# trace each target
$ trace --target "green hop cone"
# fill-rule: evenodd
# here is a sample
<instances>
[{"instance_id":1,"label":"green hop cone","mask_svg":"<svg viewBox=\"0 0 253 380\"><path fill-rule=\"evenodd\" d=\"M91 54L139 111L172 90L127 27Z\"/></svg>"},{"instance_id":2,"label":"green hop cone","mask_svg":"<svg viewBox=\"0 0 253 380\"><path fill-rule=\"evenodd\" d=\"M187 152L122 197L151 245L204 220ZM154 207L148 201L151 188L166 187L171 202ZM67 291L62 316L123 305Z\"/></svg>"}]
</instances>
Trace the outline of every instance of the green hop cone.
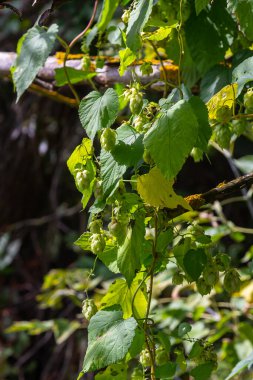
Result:
<instances>
[{"instance_id":1,"label":"green hop cone","mask_svg":"<svg viewBox=\"0 0 253 380\"><path fill-rule=\"evenodd\" d=\"M105 241L103 235L99 233L94 233L90 238L91 250L94 254L98 254L103 252L105 248Z\"/></svg>"},{"instance_id":2,"label":"green hop cone","mask_svg":"<svg viewBox=\"0 0 253 380\"><path fill-rule=\"evenodd\" d=\"M143 349L145 350L141 351L139 359L140 362L143 367L149 367L151 364L151 360L149 352L147 349Z\"/></svg>"},{"instance_id":3,"label":"green hop cone","mask_svg":"<svg viewBox=\"0 0 253 380\"><path fill-rule=\"evenodd\" d=\"M84 191L85 189L89 188L90 184L90 174L88 170L84 170L82 171L78 171L76 174L75 178L77 186L80 191Z\"/></svg>"},{"instance_id":4,"label":"green hop cone","mask_svg":"<svg viewBox=\"0 0 253 380\"><path fill-rule=\"evenodd\" d=\"M93 191L95 198L99 200L100 199L103 197L103 193L102 180L100 180L96 179L94 183Z\"/></svg>"},{"instance_id":5,"label":"green hop cone","mask_svg":"<svg viewBox=\"0 0 253 380\"><path fill-rule=\"evenodd\" d=\"M247 127L247 121L243 119L239 119L237 120L233 120L232 123L232 129L233 133L237 135L238 136L242 135L245 131Z\"/></svg>"},{"instance_id":6,"label":"green hop cone","mask_svg":"<svg viewBox=\"0 0 253 380\"><path fill-rule=\"evenodd\" d=\"M214 134L214 138L215 140L221 148L225 148L225 149L229 148L231 137L232 135L229 124L220 124L216 126L215 125Z\"/></svg>"},{"instance_id":7,"label":"green hop cone","mask_svg":"<svg viewBox=\"0 0 253 380\"><path fill-rule=\"evenodd\" d=\"M85 299L82 304L82 313L86 320L87 318L88 322L94 314L95 315L97 311L97 308L93 300L91 299Z\"/></svg>"},{"instance_id":8,"label":"green hop cone","mask_svg":"<svg viewBox=\"0 0 253 380\"><path fill-rule=\"evenodd\" d=\"M131 96L130 101L130 105L129 103L130 110L132 114L137 115L140 113L143 105L143 97L141 93L139 92L134 95Z\"/></svg>"},{"instance_id":9,"label":"green hop cone","mask_svg":"<svg viewBox=\"0 0 253 380\"><path fill-rule=\"evenodd\" d=\"M217 282L219 278L219 274L217 269L216 266L215 266L211 264L211 265L206 266L203 272L203 277L207 285L212 286L214 286Z\"/></svg>"},{"instance_id":10,"label":"green hop cone","mask_svg":"<svg viewBox=\"0 0 253 380\"><path fill-rule=\"evenodd\" d=\"M122 15L121 19L125 25L126 24L127 24L129 20L130 14L130 12L127 8Z\"/></svg>"},{"instance_id":11,"label":"green hop cone","mask_svg":"<svg viewBox=\"0 0 253 380\"><path fill-rule=\"evenodd\" d=\"M244 105L246 109L246 111L247 113L251 113L253 110L253 88L249 88L245 94L244 97Z\"/></svg>"},{"instance_id":12,"label":"green hop cone","mask_svg":"<svg viewBox=\"0 0 253 380\"><path fill-rule=\"evenodd\" d=\"M233 293L239 291L241 283L239 273L234 269L230 269L225 273L224 280L224 286L225 290L229 293Z\"/></svg>"},{"instance_id":13,"label":"green hop cone","mask_svg":"<svg viewBox=\"0 0 253 380\"><path fill-rule=\"evenodd\" d=\"M175 285L181 285L183 283L184 279L184 277L182 273L178 272L174 273L174 274L172 278L172 283Z\"/></svg>"},{"instance_id":14,"label":"green hop cone","mask_svg":"<svg viewBox=\"0 0 253 380\"><path fill-rule=\"evenodd\" d=\"M108 227L110 234L117 239L118 243L121 244L124 242L127 232L127 225L122 223L121 223L115 219L114 219L109 223Z\"/></svg>"},{"instance_id":15,"label":"green hop cone","mask_svg":"<svg viewBox=\"0 0 253 380\"><path fill-rule=\"evenodd\" d=\"M228 270L230 266L230 262L231 260L229 256L226 254L221 253L217 254L214 260L215 261L215 265L219 271L223 272L224 271Z\"/></svg>"},{"instance_id":16,"label":"green hop cone","mask_svg":"<svg viewBox=\"0 0 253 380\"><path fill-rule=\"evenodd\" d=\"M102 222L100 219L97 219L90 222L89 227L90 232L94 234L99 234L101 232Z\"/></svg>"},{"instance_id":17,"label":"green hop cone","mask_svg":"<svg viewBox=\"0 0 253 380\"><path fill-rule=\"evenodd\" d=\"M203 296L204 295L206 295L210 293L211 291L211 286L207 284L204 278L202 277L200 277L196 282L198 292Z\"/></svg>"},{"instance_id":18,"label":"green hop cone","mask_svg":"<svg viewBox=\"0 0 253 380\"><path fill-rule=\"evenodd\" d=\"M109 151L110 151L115 147L116 143L116 138L117 134L116 131L115 131L110 128L105 128L107 129L104 129L101 135L100 142L101 142L101 146L104 150Z\"/></svg>"},{"instance_id":19,"label":"green hop cone","mask_svg":"<svg viewBox=\"0 0 253 380\"><path fill-rule=\"evenodd\" d=\"M232 112L229 106L225 105L222 106L216 110L216 120L221 123L224 123L222 124L229 122L232 116Z\"/></svg>"},{"instance_id":20,"label":"green hop cone","mask_svg":"<svg viewBox=\"0 0 253 380\"><path fill-rule=\"evenodd\" d=\"M131 375L131 380L144 380L143 374L143 370L140 368L136 367L136 369L135 367Z\"/></svg>"}]
</instances>

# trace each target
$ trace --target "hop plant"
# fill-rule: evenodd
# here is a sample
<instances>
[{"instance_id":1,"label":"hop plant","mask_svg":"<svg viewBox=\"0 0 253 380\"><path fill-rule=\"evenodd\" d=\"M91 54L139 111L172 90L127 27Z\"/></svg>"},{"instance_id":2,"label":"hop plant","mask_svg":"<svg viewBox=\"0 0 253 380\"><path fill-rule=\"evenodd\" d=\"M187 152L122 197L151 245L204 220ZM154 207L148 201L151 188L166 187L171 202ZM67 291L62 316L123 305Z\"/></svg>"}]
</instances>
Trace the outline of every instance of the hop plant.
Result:
<instances>
[{"instance_id":1,"label":"hop plant","mask_svg":"<svg viewBox=\"0 0 253 380\"><path fill-rule=\"evenodd\" d=\"M220 253L215 257L214 262L215 260L215 264L218 270L221 272L228 270L230 265L230 257L228 255L221 253Z\"/></svg>"},{"instance_id":2,"label":"hop plant","mask_svg":"<svg viewBox=\"0 0 253 380\"><path fill-rule=\"evenodd\" d=\"M217 282L219 278L219 274L216 266L212 264L208 264L205 268L203 272L203 277L207 285L212 286L214 286Z\"/></svg>"},{"instance_id":3,"label":"hop plant","mask_svg":"<svg viewBox=\"0 0 253 380\"><path fill-rule=\"evenodd\" d=\"M232 114L231 108L227 105L224 105L222 106L216 110L216 120L221 123L224 124L229 122L231 118Z\"/></svg>"},{"instance_id":4,"label":"hop plant","mask_svg":"<svg viewBox=\"0 0 253 380\"><path fill-rule=\"evenodd\" d=\"M78 171L75 178L78 189L80 189L82 192L90 186L90 175L89 171L85 169L86 170L81 171Z\"/></svg>"},{"instance_id":5,"label":"hop plant","mask_svg":"<svg viewBox=\"0 0 253 380\"><path fill-rule=\"evenodd\" d=\"M141 92L138 92L130 97L130 102L129 106L132 113L133 114L139 114L142 108L143 104L143 96Z\"/></svg>"},{"instance_id":6,"label":"hop plant","mask_svg":"<svg viewBox=\"0 0 253 380\"><path fill-rule=\"evenodd\" d=\"M110 128L107 128L103 130L100 140L102 148L107 151L110 151L115 147L116 143L116 138L117 134L116 131L115 131Z\"/></svg>"},{"instance_id":7,"label":"hop plant","mask_svg":"<svg viewBox=\"0 0 253 380\"><path fill-rule=\"evenodd\" d=\"M126 9L122 15L122 16L121 18L124 24L127 24L129 20L130 14L130 13L129 9Z\"/></svg>"},{"instance_id":8,"label":"hop plant","mask_svg":"<svg viewBox=\"0 0 253 380\"><path fill-rule=\"evenodd\" d=\"M231 138L232 134L230 128L231 127L227 124L220 124L216 126L215 125L214 134L214 138L215 140L221 148L225 148L225 149L229 148Z\"/></svg>"},{"instance_id":9,"label":"hop plant","mask_svg":"<svg viewBox=\"0 0 253 380\"><path fill-rule=\"evenodd\" d=\"M88 226L91 233L95 234L99 234L101 232L102 222L100 219L97 219L90 222L89 226Z\"/></svg>"},{"instance_id":10,"label":"hop plant","mask_svg":"<svg viewBox=\"0 0 253 380\"><path fill-rule=\"evenodd\" d=\"M91 299L85 299L82 304L82 313L86 320L87 318L88 322L94 314L95 315L97 311L97 308L93 300Z\"/></svg>"},{"instance_id":11,"label":"hop plant","mask_svg":"<svg viewBox=\"0 0 253 380\"><path fill-rule=\"evenodd\" d=\"M165 349L161 346L159 346L156 350L156 362L158 366L163 365L167 363L169 358L168 359L168 354Z\"/></svg>"},{"instance_id":12,"label":"hop plant","mask_svg":"<svg viewBox=\"0 0 253 380\"><path fill-rule=\"evenodd\" d=\"M174 274L172 278L172 283L175 285L181 285L183 283L184 279L184 277L182 273L178 272L174 273Z\"/></svg>"},{"instance_id":13,"label":"hop plant","mask_svg":"<svg viewBox=\"0 0 253 380\"><path fill-rule=\"evenodd\" d=\"M109 223L108 228L111 235L116 238L119 244L123 243L124 240L127 232L127 225L119 222L119 221L115 219L111 219L113 220Z\"/></svg>"},{"instance_id":14,"label":"hop plant","mask_svg":"<svg viewBox=\"0 0 253 380\"><path fill-rule=\"evenodd\" d=\"M104 251L105 245L105 240L102 234L98 233L94 233L90 238L91 250L94 254L98 254Z\"/></svg>"},{"instance_id":15,"label":"hop plant","mask_svg":"<svg viewBox=\"0 0 253 380\"><path fill-rule=\"evenodd\" d=\"M230 269L225 273L224 280L224 286L225 290L229 293L233 293L240 290L241 281L240 280L240 276L236 269L232 269L234 268Z\"/></svg>"},{"instance_id":16,"label":"hop plant","mask_svg":"<svg viewBox=\"0 0 253 380\"><path fill-rule=\"evenodd\" d=\"M145 350L141 351L139 359L140 362L143 367L147 367L151 365L151 361L149 351L147 349L143 349Z\"/></svg>"},{"instance_id":17,"label":"hop plant","mask_svg":"<svg viewBox=\"0 0 253 380\"><path fill-rule=\"evenodd\" d=\"M253 111L253 88L249 88L245 94L244 97L244 105L246 109L246 112L250 112L249 113Z\"/></svg>"},{"instance_id":18,"label":"hop plant","mask_svg":"<svg viewBox=\"0 0 253 380\"><path fill-rule=\"evenodd\" d=\"M200 277L196 282L198 292L202 295L202 296L210 293L211 291L211 286L207 284L204 278L202 277Z\"/></svg>"}]
</instances>

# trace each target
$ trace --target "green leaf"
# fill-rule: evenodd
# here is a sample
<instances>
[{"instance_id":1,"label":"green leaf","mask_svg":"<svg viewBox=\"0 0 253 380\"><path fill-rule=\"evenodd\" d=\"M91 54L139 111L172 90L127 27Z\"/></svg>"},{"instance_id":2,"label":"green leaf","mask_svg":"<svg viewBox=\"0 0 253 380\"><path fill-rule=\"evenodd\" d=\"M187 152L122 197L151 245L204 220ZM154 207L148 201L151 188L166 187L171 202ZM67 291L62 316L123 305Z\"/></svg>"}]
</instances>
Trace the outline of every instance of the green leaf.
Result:
<instances>
[{"instance_id":1,"label":"green leaf","mask_svg":"<svg viewBox=\"0 0 253 380\"><path fill-rule=\"evenodd\" d=\"M237 95L239 95L243 89L244 85L249 82L253 80L253 67L252 69L253 61L253 57L250 57L246 59L235 68L232 73L232 81L237 83L238 85L238 91Z\"/></svg>"},{"instance_id":2,"label":"green leaf","mask_svg":"<svg viewBox=\"0 0 253 380\"><path fill-rule=\"evenodd\" d=\"M123 318L125 319L130 317L133 315L132 304L133 298L135 294L135 297L133 306L134 310L134 316L137 316L139 318L143 318L146 316L147 302L147 298L145 292L141 287L136 294L135 293L139 286L141 280L137 278L133 281L130 287L130 289L124 279L118 279L113 282L109 288L107 294L102 298L101 303L101 308L106 308L115 305L120 305L123 312Z\"/></svg>"},{"instance_id":3,"label":"green leaf","mask_svg":"<svg viewBox=\"0 0 253 380\"><path fill-rule=\"evenodd\" d=\"M202 352L203 352L204 348L203 343L202 345L198 342L200 341L195 341L193 345L191 350L188 356L191 359L198 357L199 357Z\"/></svg>"},{"instance_id":4,"label":"green leaf","mask_svg":"<svg viewBox=\"0 0 253 380\"><path fill-rule=\"evenodd\" d=\"M55 319L53 325L53 330L56 341L57 344L61 344L67 340L73 333L81 327L81 324L77 321L70 321L67 319L62 318L58 319Z\"/></svg>"},{"instance_id":5,"label":"green leaf","mask_svg":"<svg viewBox=\"0 0 253 380\"><path fill-rule=\"evenodd\" d=\"M113 124L117 116L119 105L117 93L112 88L108 88L104 94L102 94L96 91L93 91L83 98L80 104L79 109L79 115L81 123L83 127L86 131L87 135L93 140L98 130L109 127Z\"/></svg>"},{"instance_id":6,"label":"green leaf","mask_svg":"<svg viewBox=\"0 0 253 380\"><path fill-rule=\"evenodd\" d=\"M103 182L103 189L105 196L111 193L117 184L119 180L125 172L128 166L135 166L142 158L143 153L144 149L142 141L143 138L140 134L136 133L134 129L129 126L122 126L117 129L117 135L116 146L111 152L107 152L104 150L101 151L101 174Z\"/></svg>"},{"instance_id":7,"label":"green leaf","mask_svg":"<svg viewBox=\"0 0 253 380\"><path fill-rule=\"evenodd\" d=\"M105 248L103 252L97 255L100 260L108 267L108 269L114 273L119 273L119 270L117 266L117 249L111 239L107 239ZM90 242L89 240L92 234L89 232L85 232L73 243L78 246L85 251L90 251Z\"/></svg>"},{"instance_id":8,"label":"green leaf","mask_svg":"<svg viewBox=\"0 0 253 380\"><path fill-rule=\"evenodd\" d=\"M240 29L246 36L250 41L253 41L253 26L252 22L253 12L253 2L250 0L228 0L227 2L230 9L231 13L235 15L240 25Z\"/></svg>"},{"instance_id":9,"label":"green leaf","mask_svg":"<svg viewBox=\"0 0 253 380\"><path fill-rule=\"evenodd\" d=\"M189 103L181 99L155 122L153 126L144 137L144 144L158 167L167 179L172 179L177 175L195 144L199 128L197 119Z\"/></svg>"},{"instance_id":10,"label":"green leaf","mask_svg":"<svg viewBox=\"0 0 253 380\"><path fill-rule=\"evenodd\" d=\"M202 364L201 364L193 369L192 371L191 369L190 375L194 377L195 380L209 380L212 372L215 368L215 366L214 362L207 362Z\"/></svg>"},{"instance_id":11,"label":"green leaf","mask_svg":"<svg viewBox=\"0 0 253 380\"><path fill-rule=\"evenodd\" d=\"M201 99L205 102L208 102L212 96L213 96L224 87L232 82L232 73L231 69L226 66L222 65L216 65L213 67L206 73L201 81L200 90L200 95Z\"/></svg>"},{"instance_id":12,"label":"green leaf","mask_svg":"<svg viewBox=\"0 0 253 380\"><path fill-rule=\"evenodd\" d=\"M199 15L199 14L202 10L206 8L206 7L209 3L210 0L195 0L195 6L196 14Z\"/></svg>"},{"instance_id":13,"label":"green leaf","mask_svg":"<svg viewBox=\"0 0 253 380\"><path fill-rule=\"evenodd\" d=\"M102 11L101 11L99 20L96 26L99 31L104 32L113 16L119 4L119 0L104 0L103 3Z\"/></svg>"},{"instance_id":14,"label":"green leaf","mask_svg":"<svg viewBox=\"0 0 253 380\"><path fill-rule=\"evenodd\" d=\"M91 319L88 328L88 346L83 365L83 369L84 373L102 368L115 363L123 359L126 355L134 338L137 325L137 323L134 318L124 319L123 320L121 311L103 311L103 310L96 313Z\"/></svg>"},{"instance_id":15,"label":"green leaf","mask_svg":"<svg viewBox=\"0 0 253 380\"><path fill-rule=\"evenodd\" d=\"M169 362L165 364L160 366L157 366L155 370L155 374L157 378L162 379L167 379L173 377L175 374L177 365L175 364L177 363Z\"/></svg>"},{"instance_id":16,"label":"green leaf","mask_svg":"<svg viewBox=\"0 0 253 380\"><path fill-rule=\"evenodd\" d=\"M142 32L145 25L151 13L152 8L153 4L153 0L137 0L136 5L131 12L126 33L126 41L127 45L133 52L137 52L141 45L140 33Z\"/></svg>"},{"instance_id":17,"label":"green leaf","mask_svg":"<svg viewBox=\"0 0 253 380\"><path fill-rule=\"evenodd\" d=\"M253 363L253 351L248 357L244 359L237 363L235 367L234 367L229 375L225 380L229 380L233 378L236 375L243 370L247 369L246 368L250 369L252 367Z\"/></svg>"},{"instance_id":18,"label":"green leaf","mask_svg":"<svg viewBox=\"0 0 253 380\"><path fill-rule=\"evenodd\" d=\"M235 165L245 174L249 174L249 173L253 172L253 155L246 155L248 156L244 156L238 159L234 160Z\"/></svg>"},{"instance_id":19,"label":"green leaf","mask_svg":"<svg viewBox=\"0 0 253 380\"><path fill-rule=\"evenodd\" d=\"M124 364L115 364L108 366L106 370L100 373L99 373L95 376L95 380L110 380L115 378L115 380L126 380L127 378L127 367L128 367L126 363L122 363Z\"/></svg>"},{"instance_id":20,"label":"green leaf","mask_svg":"<svg viewBox=\"0 0 253 380\"><path fill-rule=\"evenodd\" d=\"M200 248L195 250L193 249L189 250L184 256L183 263L186 271L189 276L195 281L199 278L204 268L207 261L207 258L204 250Z\"/></svg>"},{"instance_id":21,"label":"green leaf","mask_svg":"<svg viewBox=\"0 0 253 380\"><path fill-rule=\"evenodd\" d=\"M133 227L131 225L128 229L127 235L123 244L119 247L117 259L117 263L120 271L126 279L129 288L133 280L136 275L136 272L140 269L141 265L141 255L143 247L144 241L145 230L144 219L142 215L136 215L136 219L135 219Z\"/></svg>"},{"instance_id":22,"label":"green leaf","mask_svg":"<svg viewBox=\"0 0 253 380\"><path fill-rule=\"evenodd\" d=\"M224 58L224 55L228 47L228 44L226 40L224 35L220 35L218 30L215 24L208 18L206 16L205 12L201 12L199 16L197 16L192 13L191 17L187 21L185 27L187 45L189 49L192 58L198 70L201 75L205 73L209 68L218 63Z\"/></svg>"},{"instance_id":23,"label":"green leaf","mask_svg":"<svg viewBox=\"0 0 253 380\"><path fill-rule=\"evenodd\" d=\"M122 50L119 51L120 63L119 72L120 76L123 76L128 66L132 64L136 59L136 55L127 47L126 49Z\"/></svg>"},{"instance_id":24,"label":"green leaf","mask_svg":"<svg viewBox=\"0 0 253 380\"><path fill-rule=\"evenodd\" d=\"M176 23L174 24L169 26L161 27L153 32L147 33L146 34L143 38L144 40L159 41L163 40L169 36L172 32L178 25L178 23Z\"/></svg>"},{"instance_id":25,"label":"green leaf","mask_svg":"<svg viewBox=\"0 0 253 380\"><path fill-rule=\"evenodd\" d=\"M50 320L46 321L33 320L31 321L25 321L15 322L9 327L5 330L5 333L13 333L25 331L29 334L32 335L38 335L53 328L54 321Z\"/></svg>"},{"instance_id":26,"label":"green leaf","mask_svg":"<svg viewBox=\"0 0 253 380\"><path fill-rule=\"evenodd\" d=\"M29 29L24 40L19 53L16 59L14 70L12 72L14 84L17 91L17 102L21 96L24 92L31 84L35 78L38 72L44 65L53 47L56 37L58 31L58 27L55 23L49 27L47 31L43 28L37 25Z\"/></svg>"},{"instance_id":27,"label":"green leaf","mask_svg":"<svg viewBox=\"0 0 253 380\"><path fill-rule=\"evenodd\" d=\"M70 67L66 67L66 70L69 77L70 82L73 84L86 80L90 79L95 76L96 76L96 73L92 73L86 72L82 70L78 70L74 68ZM68 80L66 76L64 68L59 68L55 69L55 75L56 85L58 86L62 86L68 83Z\"/></svg>"},{"instance_id":28,"label":"green leaf","mask_svg":"<svg viewBox=\"0 0 253 380\"><path fill-rule=\"evenodd\" d=\"M211 128L209 124L208 115L208 111L206 106L202 100L198 97L194 96L190 98L189 102L196 117L198 122L198 132L197 139L195 145L195 146L199 148L203 151L207 151L208 144L210 137L211 139L212 132Z\"/></svg>"},{"instance_id":29,"label":"green leaf","mask_svg":"<svg viewBox=\"0 0 253 380\"><path fill-rule=\"evenodd\" d=\"M92 157L93 149L91 140L84 138L81 144L77 146L67 161L67 165L70 172L74 177L75 175L75 171L76 167L81 169L86 164L87 160L91 158Z\"/></svg>"},{"instance_id":30,"label":"green leaf","mask_svg":"<svg viewBox=\"0 0 253 380\"><path fill-rule=\"evenodd\" d=\"M178 328L178 336L181 337L182 337L187 334L192 330L192 326L188 323L184 322L185 323L181 323Z\"/></svg>"}]
</instances>

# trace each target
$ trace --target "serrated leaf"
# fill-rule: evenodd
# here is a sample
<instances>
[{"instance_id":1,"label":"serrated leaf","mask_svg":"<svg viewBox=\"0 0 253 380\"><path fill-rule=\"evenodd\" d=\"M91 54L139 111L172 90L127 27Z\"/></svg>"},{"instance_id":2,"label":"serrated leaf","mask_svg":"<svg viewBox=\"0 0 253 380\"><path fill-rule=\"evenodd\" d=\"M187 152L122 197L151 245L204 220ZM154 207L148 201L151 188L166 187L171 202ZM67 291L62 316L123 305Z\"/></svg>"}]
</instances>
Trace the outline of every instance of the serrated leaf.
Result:
<instances>
[{"instance_id":1,"label":"serrated leaf","mask_svg":"<svg viewBox=\"0 0 253 380\"><path fill-rule=\"evenodd\" d=\"M128 367L126 363L122 363L124 364L115 364L108 366L106 370L101 373L99 373L95 376L95 380L113 380L111 379L120 380L126 380L127 378L127 369Z\"/></svg>"},{"instance_id":2,"label":"serrated leaf","mask_svg":"<svg viewBox=\"0 0 253 380\"><path fill-rule=\"evenodd\" d=\"M181 99L156 121L151 129L147 133L144 138L144 145L150 153L156 164L166 178L171 179L175 177L182 167L187 157L196 143L198 132L198 121L189 103Z\"/></svg>"},{"instance_id":3,"label":"serrated leaf","mask_svg":"<svg viewBox=\"0 0 253 380\"><path fill-rule=\"evenodd\" d=\"M24 92L31 84L35 78L38 72L44 65L53 47L56 37L58 31L58 27L56 24L52 24L47 30L37 25L29 29L23 42L19 53L16 59L15 64L14 70L12 72L14 84L17 92L17 102L21 96Z\"/></svg>"},{"instance_id":4,"label":"serrated leaf","mask_svg":"<svg viewBox=\"0 0 253 380\"><path fill-rule=\"evenodd\" d=\"M72 84L78 83L82 81L90 79L95 76L96 76L96 73L85 72L85 71L76 69L71 67L66 67L66 69L69 79ZM62 86L68 83L68 81L64 68L56 68L55 71L55 75L56 85L58 86Z\"/></svg>"},{"instance_id":5,"label":"serrated leaf","mask_svg":"<svg viewBox=\"0 0 253 380\"><path fill-rule=\"evenodd\" d=\"M136 55L132 52L130 48L127 47L126 49L122 50L119 51L120 64L119 71L120 76L123 76L125 71L126 71L127 67L131 65L136 59Z\"/></svg>"},{"instance_id":6,"label":"serrated leaf","mask_svg":"<svg viewBox=\"0 0 253 380\"><path fill-rule=\"evenodd\" d=\"M198 16L200 12L204 9L205 9L208 4L209 4L210 0L195 0L195 7L196 13Z\"/></svg>"},{"instance_id":7,"label":"serrated leaf","mask_svg":"<svg viewBox=\"0 0 253 380\"><path fill-rule=\"evenodd\" d=\"M123 279L118 279L113 282L109 288L107 294L102 298L101 303L101 308L106 308L117 304L120 305L123 312L123 318L125 319L131 317L133 314L132 307L132 303L135 293L139 286L141 280L137 278L138 279L134 279L129 289L127 282ZM133 305L134 309L134 316L137 316L139 318L143 318L146 316L147 302L147 297L144 291L140 288L136 294Z\"/></svg>"},{"instance_id":8,"label":"serrated leaf","mask_svg":"<svg viewBox=\"0 0 253 380\"><path fill-rule=\"evenodd\" d=\"M248 156L244 156L238 159L235 159L234 162L237 167L245 174L249 174L249 173L253 172L253 155L246 155Z\"/></svg>"},{"instance_id":9,"label":"serrated leaf","mask_svg":"<svg viewBox=\"0 0 253 380\"><path fill-rule=\"evenodd\" d=\"M177 365L175 364L177 363L169 362L165 364L160 366L157 366L155 370L155 375L160 379L164 379L164 380L169 378L171 379L175 374Z\"/></svg>"},{"instance_id":10,"label":"serrated leaf","mask_svg":"<svg viewBox=\"0 0 253 380\"><path fill-rule=\"evenodd\" d=\"M103 182L103 189L105 196L111 193L117 184L119 180L125 172L128 166L135 166L141 160L143 153L144 149L142 140L144 139L140 134L136 133L134 129L129 126L121 126L116 130L117 134L116 146L111 152L101 151L101 174Z\"/></svg>"},{"instance_id":11,"label":"serrated leaf","mask_svg":"<svg viewBox=\"0 0 253 380\"><path fill-rule=\"evenodd\" d=\"M206 264L207 260L207 258L204 250L200 248L198 249L192 249L190 250L184 255L183 262L184 267L187 273L194 281L198 280Z\"/></svg>"},{"instance_id":12,"label":"serrated leaf","mask_svg":"<svg viewBox=\"0 0 253 380\"><path fill-rule=\"evenodd\" d=\"M174 180L168 180L162 175L160 170L156 167L151 169L149 173L138 177L137 182L137 190L144 202L151 206L156 207L162 208L166 207L172 209L176 208L177 206L181 206L188 210L191 210L191 208L184 198L176 194L173 189Z\"/></svg>"},{"instance_id":13,"label":"serrated leaf","mask_svg":"<svg viewBox=\"0 0 253 380\"><path fill-rule=\"evenodd\" d=\"M209 380L212 372L215 368L215 363L213 362L208 362L201 364L193 369L191 370L190 375L194 377L195 380Z\"/></svg>"},{"instance_id":14,"label":"serrated leaf","mask_svg":"<svg viewBox=\"0 0 253 380\"><path fill-rule=\"evenodd\" d=\"M153 4L153 0L137 0L135 6L131 12L126 33L126 41L127 45L133 52L137 52L141 45L140 33L142 32L145 25L151 13Z\"/></svg>"},{"instance_id":15,"label":"serrated leaf","mask_svg":"<svg viewBox=\"0 0 253 380\"><path fill-rule=\"evenodd\" d=\"M145 239L144 240L145 231L144 218L140 215L135 217L134 226L129 226L128 230L127 235L123 244L119 247L118 251L117 260L117 264L120 271L126 279L129 288L135 276L137 271L141 268L141 257L143 246Z\"/></svg>"},{"instance_id":16,"label":"serrated leaf","mask_svg":"<svg viewBox=\"0 0 253 380\"><path fill-rule=\"evenodd\" d=\"M118 96L115 90L109 87L104 94L102 94L96 91L93 91L83 98L80 103L79 110L79 115L81 123L87 134L89 138L93 140L98 130L109 127L113 124L117 116L119 108Z\"/></svg>"},{"instance_id":17,"label":"serrated leaf","mask_svg":"<svg viewBox=\"0 0 253 380\"><path fill-rule=\"evenodd\" d=\"M233 378L236 375L247 368L249 369L252 367L253 363L253 351L248 357L238 362L235 367L234 367L229 375L225 380L229 380Z\"/></svg>"},{"instance_id":18,"label":"serrated leaf","mask_svg":"<svg viewBox=\"0 0 253 380\"><path fill-rule=\"evenodd\" d=\"M217 109L225 105L232 109L233 106L235 102L237 95L238 84L233 84L232 85L228 85L224 87L217 93L208 101L207 106L209 114L209 119L214 120L216 119L216 113Z\"/></svg>"},{"instance_id":19,"label":"serrated leaf","mask_svg":"<svg viewBox=\"0 0 253 380\"><path fill-rule=\"evenodd\" d=\"M83 368L84 373L102 368L115 363L123 359L126 355L134 338L137 325L137 323L134 318L124 319L123 320L121 311L103 311L103 310L96 313L91 319L88 328L88 348L84 359Z\"/></svg>"},{"instance_id":20,"label":"serrated leaf","mask_svg":"<svg viewBox=\"0 0 253 380\"><path fill-rule=\"evenodd\" d=\"M194 96L190 98L189 102L196 117L198 122L198 132L197 139L195 145L197 147L203 151L207 151L208 143L212 133L211 127L210 127L208 119L208 111L206 106L202 100L198 97Z\"/></svg>"},{"instance_id":21,"label":"serrated leaf","mask_svg":"<svg viewBox=\"0 0 253 380\"><path fill-rule=\"evenodd\" d=\"M232 73L232 81L237 83L238 87L237 96L240 94L243 89L244 85L249 82L253 81L253 67L252 69L253 61L253 57L250 57L246 59L235 68Z\"/></svg>"},{"instance_id":22,"label":"serrated leaf","mask_svg":"<svg viewBox=\"0 0 253 380\"><path fill-rule=\"evenodd\" d=\"M227 0L228 6L233 13L236 17L240 25L240 29L246 36L250 41L253 41L253 27L252 23L253 11L253 4L251 0Z\"/></svg>"}]
</instances>

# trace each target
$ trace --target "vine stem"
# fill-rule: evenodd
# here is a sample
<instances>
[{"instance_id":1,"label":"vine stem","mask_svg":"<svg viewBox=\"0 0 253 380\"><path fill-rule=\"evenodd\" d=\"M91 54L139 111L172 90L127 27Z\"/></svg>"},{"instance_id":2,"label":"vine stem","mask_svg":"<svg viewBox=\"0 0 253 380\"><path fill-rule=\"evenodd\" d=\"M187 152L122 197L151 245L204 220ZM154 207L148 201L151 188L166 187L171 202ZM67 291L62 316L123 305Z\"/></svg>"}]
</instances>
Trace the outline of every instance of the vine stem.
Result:
<instances>
[{"instance_id":1,"label":"vine stem","mask_svg":"<svg viewBox=\"0 0 253 380\"><path fill-rule=\"evenodd\" d=\"M92 15L87 25L83 31L79 34L71 41L69 45L64 41L61 39L58 40L62 43L66 50L63 63L63 67L66 78L68 82L68 85L74 96L78 104L80 104L80 99L73 85L72 84L67 70L66 63L72 47L74 46L79 39L83 37L90 28L94 20L96 13L98 5L99 0L95 0L95 3L93 9Z\"/></svg>"},{"instance_id":2,"label":"vine stem","mask_svg":"<svg viewBox=\"0 0 253 380\"><path fill-rule=\"evenodd\" d=\"M182 39L181 31L183 23L182 12L182 4L183 0L180 0L180 6L179 10L180 14L180 20L179 25L177 29L178 33L179 54L178 72L178 86L180 89L181 83L181 68L182 60L184 52L183 40Z\"/></svg>"}]
</instances>

